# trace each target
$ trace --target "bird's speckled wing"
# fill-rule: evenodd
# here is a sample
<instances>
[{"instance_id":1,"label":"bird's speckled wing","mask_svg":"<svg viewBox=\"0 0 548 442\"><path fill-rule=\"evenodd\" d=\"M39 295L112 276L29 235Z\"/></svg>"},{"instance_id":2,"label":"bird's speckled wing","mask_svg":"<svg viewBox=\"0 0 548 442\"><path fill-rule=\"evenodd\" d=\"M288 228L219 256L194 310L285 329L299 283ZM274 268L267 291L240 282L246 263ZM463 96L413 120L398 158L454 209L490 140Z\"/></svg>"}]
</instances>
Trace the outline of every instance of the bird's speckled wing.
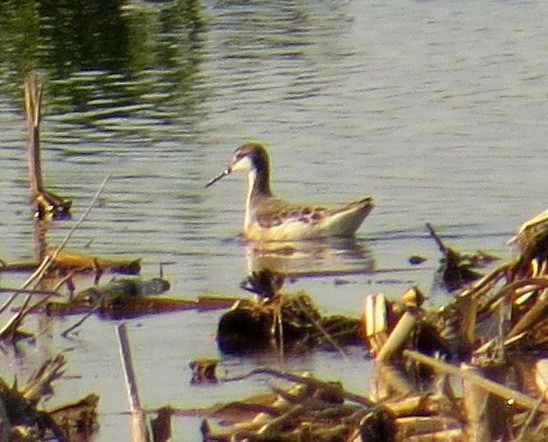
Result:
<instances>
[{"instance_id":1,"label":"bird's speckled wing","mask_svg":"<svg viewBox=\"0 0 548 442\"><path fill-rule=\"evenodd\" d=\"M276 198L271 197L261 201L258 205L254 212L254 218L262 228L269 228L278 226L285 223L296 222L313 225L321 221L330 210L323 207L315 207L307 205L291 204Z\"/></svg>"}]
</instances>

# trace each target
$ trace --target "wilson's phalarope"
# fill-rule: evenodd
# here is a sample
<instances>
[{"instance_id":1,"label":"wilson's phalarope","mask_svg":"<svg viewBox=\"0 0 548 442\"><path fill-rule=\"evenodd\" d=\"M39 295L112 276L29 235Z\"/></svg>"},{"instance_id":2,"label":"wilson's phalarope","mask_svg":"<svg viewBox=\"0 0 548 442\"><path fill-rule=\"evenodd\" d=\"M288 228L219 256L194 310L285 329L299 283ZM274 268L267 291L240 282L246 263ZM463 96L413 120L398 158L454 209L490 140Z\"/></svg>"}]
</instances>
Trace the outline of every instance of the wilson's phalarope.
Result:
<instances>
[{"instance_id":1,"label":"wilson's phalarope","mask_svg":"<svg viewBox=\"0 0 548 442\"><path fill-rule=\"evenodd\" d=\"M315 207L307 205L290 204L273 196L270 186L270 177L269 156L265 147L259 143L251 142L243 145L237 149L231 162L225 171L206 184L206 188L233 171L241 171L248 172L248 191L244 217L243 236L254 241L298 240L328 237L352 237L374 206L372 197L367 197L359 201L352 202L342 207L334 208Z\"/></svg>"}]
</instances>

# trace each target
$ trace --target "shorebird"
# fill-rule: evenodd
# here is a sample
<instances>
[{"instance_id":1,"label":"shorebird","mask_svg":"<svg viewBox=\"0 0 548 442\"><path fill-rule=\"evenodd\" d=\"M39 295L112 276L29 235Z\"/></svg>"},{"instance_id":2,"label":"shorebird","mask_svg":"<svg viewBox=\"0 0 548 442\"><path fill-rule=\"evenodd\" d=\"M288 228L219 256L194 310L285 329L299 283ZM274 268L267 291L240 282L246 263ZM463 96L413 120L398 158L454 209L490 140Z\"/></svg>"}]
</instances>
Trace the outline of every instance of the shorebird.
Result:
<instances>
[{"instance_id":1,"label":"shorebird","mask_svg":"<svg viewBox=\"0 0 548 442\"><path fill-rule=\"evenodd\" d=\"M225 176L235 171L243 171L248 173L248 188L242 236L253 241L286 241L310 239L328 237L352 237L374 206L372 197L368 197L337 208L329 208L289 203L275 197L271 191L270 180L270 166L269 155L266 148L262 144L255 142L250 142L243 145L236 150L233 158L226 170L205 185L208 187Z\"/></svg>"}]
</instances>

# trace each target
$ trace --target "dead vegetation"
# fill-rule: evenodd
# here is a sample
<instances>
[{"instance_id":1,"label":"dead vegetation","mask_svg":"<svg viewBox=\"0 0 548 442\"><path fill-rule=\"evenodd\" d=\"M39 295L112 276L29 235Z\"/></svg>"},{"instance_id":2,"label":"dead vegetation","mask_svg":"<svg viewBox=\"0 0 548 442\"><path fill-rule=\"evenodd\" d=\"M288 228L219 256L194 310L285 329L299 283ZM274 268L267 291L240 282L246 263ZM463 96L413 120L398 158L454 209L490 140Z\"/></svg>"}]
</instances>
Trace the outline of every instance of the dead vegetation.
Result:
<instances>
[{"instance_id":1,"label":"dead vegetation","mask_svg":"<svg viewBox=\"0 0 548 442\"><path fill-rule=\"evenodd\" d=\"M40 409L39 404L44 396L49 396L53 390L51 385L53 381L61 377L65 369L66 363L64 356L60 354L55 357L44 362L24 385L20 386L16 383L10 387L0 378L0 419L2 431L1 441L33 441L54 439L59 441L78 440L86 440L98 427L96 408L99 398L92 394L76 403L68 404L58 408L47 410Z\"/></svg>"},{"instance_id":2,"label":"dead vegetation","mask_svg":"<svg viewBox=\"0 0 548 442\"><path fill-rule=\"evenodd\" d=\"M428 309L423 306L424 294L414 286L397 301L389 301L382 293L366 296L362 319L363 341L368 355L376 361L370 397L354 395L345 391L341 384L315 379L306 374L299 376L266 369L254 370L245 377L261 374L288 381L288 385L271 387L271 392L204 411L203 416L210 418L202 426L203 441L305 441L434 440L439 441L546 440L548 436L548 364L545 358L548 353L548 211L525 224L514 241L520 248L518 258L500 265L486 276L477 275L467 284L460 280L461 289L450 302L438 309ZM329 335L325 321L311 302L282 294L279 276L274 274L268 284L268 272L252 276L251 288L266 288L267 296L262 295L260 302L236 305L233 310L239 312L235 322L253 330L253 335L264 333L264 342L275 342L274 348L279 349L290 343L294 330L298 330L300 345L318 345L310 336ZM337 346L346 345L333 334L327 341ZM221 344L225 340L223 318L219 326ZM459 253L444 246L445 254L461 257ZM235 382L243 378L218 380L215 376L216 382ZM211 419L224 429L212 430Z\"/></svg>"}]
</instances>

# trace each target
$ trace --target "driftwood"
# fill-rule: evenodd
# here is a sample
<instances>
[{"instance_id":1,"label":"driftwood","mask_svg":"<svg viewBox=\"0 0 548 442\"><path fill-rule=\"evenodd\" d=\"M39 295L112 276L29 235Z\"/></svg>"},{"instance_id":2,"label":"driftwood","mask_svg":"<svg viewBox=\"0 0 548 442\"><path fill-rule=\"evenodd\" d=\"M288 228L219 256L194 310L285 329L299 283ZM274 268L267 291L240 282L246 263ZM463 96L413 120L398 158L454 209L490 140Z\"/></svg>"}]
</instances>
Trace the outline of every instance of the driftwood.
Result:
<instances>
[{"instance_id":1,"label":"driftwood","mask_svg":"<svg viewBox=\"0 0 548 442\"><path fill-rule=\"evenodd\" d=\"M73 280L89 274L94 274L96 284L98 283L102 275L108 272L112 273L128 275L135 275L140 273L141 269L141 259L112 259L71 251L51 249L47 249L41 255L41 261L10 263L0 262L0 273L8 272L27 273L38 272L46 259L48 263L47 276L51 279L63 280L70 290L74 290L74 284Z\"/></svg>"}]
</instances>

